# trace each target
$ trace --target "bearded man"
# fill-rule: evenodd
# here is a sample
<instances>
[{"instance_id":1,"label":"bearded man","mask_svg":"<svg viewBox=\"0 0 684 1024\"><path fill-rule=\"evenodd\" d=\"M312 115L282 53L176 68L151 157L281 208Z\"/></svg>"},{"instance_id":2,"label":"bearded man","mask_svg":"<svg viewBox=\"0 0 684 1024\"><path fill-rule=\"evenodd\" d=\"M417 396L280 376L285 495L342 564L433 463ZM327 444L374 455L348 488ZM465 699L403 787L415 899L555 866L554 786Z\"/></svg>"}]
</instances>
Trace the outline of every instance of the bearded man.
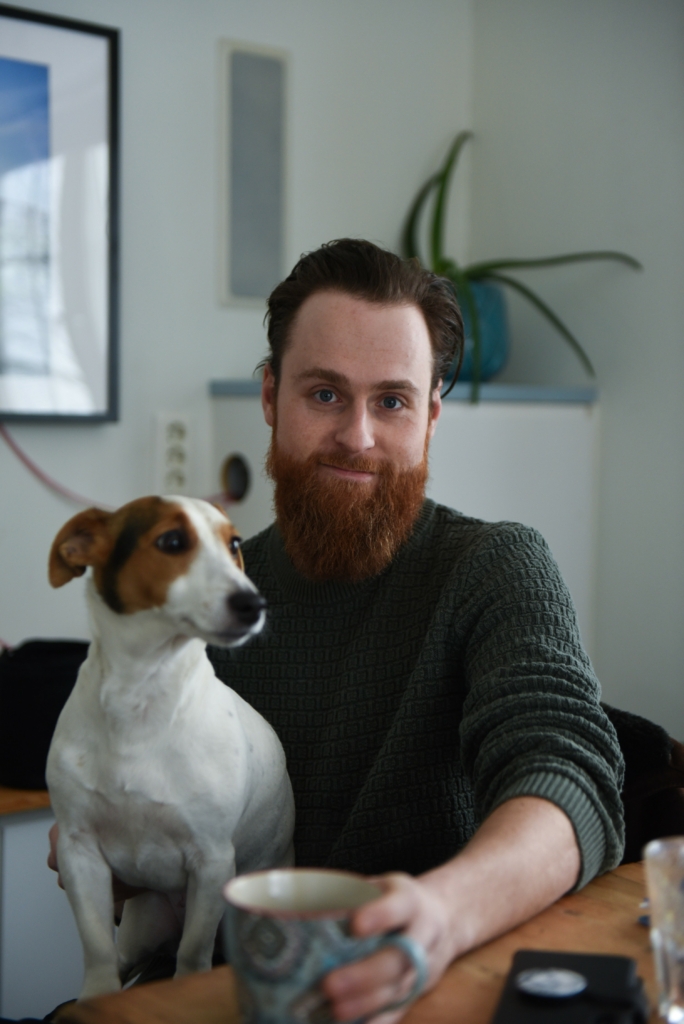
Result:
<instances>
[{"instance_id":1,"label":"bearded man","mask_svg":"<svg viewBox=\"0 0 684 1024\"><path fill-rule=\"evenodd\" d=\"M273 435L266 466L275 483L276 523L243 545L247 570L269 603L269 620L263 633L243 648L211 653L218 674L271 721L286 750L296 803L295 862L383 875L384 896L357 911L353 927L360 936L401 928L426 948L432 986L455 957L519 923L621 860L621 755L615 734L599 706L599 686L581 646L571 599L542 537L526 526L478 522L425 499L428 448L441 412L441 382L464 341L461 317L450 283L367 242L341 239L303 257L270 297L267 316L270 354L264 366L262 402ZM413 979L400 951L388 949L328 975L323 986L338 1020L360 1019L403 997Z\"/></svg>"}]
</instances>

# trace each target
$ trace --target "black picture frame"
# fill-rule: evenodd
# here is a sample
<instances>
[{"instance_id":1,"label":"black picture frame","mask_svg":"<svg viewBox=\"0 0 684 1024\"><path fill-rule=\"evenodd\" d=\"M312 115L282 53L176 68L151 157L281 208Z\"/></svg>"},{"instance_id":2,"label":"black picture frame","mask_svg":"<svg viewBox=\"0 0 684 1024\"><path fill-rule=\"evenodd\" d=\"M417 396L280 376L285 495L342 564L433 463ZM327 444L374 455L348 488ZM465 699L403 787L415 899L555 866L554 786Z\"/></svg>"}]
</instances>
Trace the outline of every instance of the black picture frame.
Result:
<instances>
[{"instance_id":1,"label":"black picture frame","mask_svg":"<svg viewBox=\"0 0 684 1024\"><path fill-rule=\"evenodd\" d=\"M120 33L118 29L0 3L0 102L0 141L10 139L0 153L0 422L89 423L116 421L119 417L119 164L120 158L119 91Z\"/></svg>"}]
</instances>

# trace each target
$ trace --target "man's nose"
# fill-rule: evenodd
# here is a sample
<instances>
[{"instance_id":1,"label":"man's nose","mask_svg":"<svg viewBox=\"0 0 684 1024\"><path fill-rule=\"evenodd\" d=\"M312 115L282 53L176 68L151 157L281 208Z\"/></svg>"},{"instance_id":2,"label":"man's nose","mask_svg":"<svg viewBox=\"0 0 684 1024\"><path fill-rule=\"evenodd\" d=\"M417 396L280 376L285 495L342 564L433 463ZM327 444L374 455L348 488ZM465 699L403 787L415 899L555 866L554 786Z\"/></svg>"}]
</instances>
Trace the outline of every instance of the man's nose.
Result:
<instances>
[{"instance_id":1,"label":"man's nose","mask_svg":"<svg viewBox=\"0 0 684 1024\"><path fill-rule=\"evenodd\" d=\"M346 410L339 420L335 434L335 441L351 453L358 453L366 451L374 446L374 438L371 418L365 405L359 404L358 406L352 405Z\"/></svg>"}]
</instances>

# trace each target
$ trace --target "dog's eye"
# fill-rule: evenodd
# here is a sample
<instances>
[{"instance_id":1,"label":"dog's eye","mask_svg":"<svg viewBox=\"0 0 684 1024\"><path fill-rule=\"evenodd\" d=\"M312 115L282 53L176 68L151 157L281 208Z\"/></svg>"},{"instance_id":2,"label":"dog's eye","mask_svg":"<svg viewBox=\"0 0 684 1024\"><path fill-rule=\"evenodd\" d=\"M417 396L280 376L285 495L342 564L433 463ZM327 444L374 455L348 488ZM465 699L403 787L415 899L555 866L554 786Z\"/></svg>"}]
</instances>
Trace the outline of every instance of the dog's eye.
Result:
<instances>
[{"instance_id":1,"label":"dog's eye","mask_svg":"<svg viewBox=\"0 0 684 1024\"><path fill-rule=\"evenodd\" d=\"M231 553L236 558L239 552L242 540L240 537L234 536L231 540L229 544L229 549Z\"/></svg>"},{"instance_id":2,"label":"dog's eye","mask_svg":"<svg viewBox=\"0 0 684 1024\"><path fill-rule=\"evenodd\" d=\"M188 538L185 532L179 529L175 529L166 532L159 536L155 541L155 545L162 553L173 555L183 553L188 550L189 546Z\"/></svg>"}]
</instances>

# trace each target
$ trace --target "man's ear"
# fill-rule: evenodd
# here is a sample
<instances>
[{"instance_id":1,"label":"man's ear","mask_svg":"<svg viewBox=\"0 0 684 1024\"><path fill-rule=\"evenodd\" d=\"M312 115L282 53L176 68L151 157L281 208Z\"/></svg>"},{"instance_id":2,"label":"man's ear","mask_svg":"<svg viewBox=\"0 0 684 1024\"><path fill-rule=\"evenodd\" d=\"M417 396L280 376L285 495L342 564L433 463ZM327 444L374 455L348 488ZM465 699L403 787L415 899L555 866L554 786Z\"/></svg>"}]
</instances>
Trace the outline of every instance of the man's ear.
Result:
<instances>
[{"instance_id":1,"label":"man's ear","mask_svg":"<svg viewBox=\"0 0 684 1024\"><path fill-rule=\"evenodd\" d=\"M275 376L270 363L265 363L262 381L261 399L264 415L267 425L273 427L275 422L276 414L276 402L277 388Z\"/></svg>"},{"instance_id":2,"label":"man's ear","mask_svg":"<svg viewBox=\"0 0 684 1024\"><path fill-rule=\"evenodd\" d=\"M96 508L91 508L76 515L61 528L52 545L49 558L48 575L50 584L56 588L61 587L75 577L83 575L88 565L104 564L111 550L112 542L107 529L110 514Z\"/></svg>"},{"instance_id":3,"label":"man's ear","mask_svg":"<svg viewBox=\"0 0 684 1024\"><path fill-rule=\"evenodd\" d=\"M441 390L442 382L440 379L437 386L433 391L431 396L429 412L428 437L430 440L434 435L438 420L441 414L442 408Z\"/></svg>"}]
</instances>

